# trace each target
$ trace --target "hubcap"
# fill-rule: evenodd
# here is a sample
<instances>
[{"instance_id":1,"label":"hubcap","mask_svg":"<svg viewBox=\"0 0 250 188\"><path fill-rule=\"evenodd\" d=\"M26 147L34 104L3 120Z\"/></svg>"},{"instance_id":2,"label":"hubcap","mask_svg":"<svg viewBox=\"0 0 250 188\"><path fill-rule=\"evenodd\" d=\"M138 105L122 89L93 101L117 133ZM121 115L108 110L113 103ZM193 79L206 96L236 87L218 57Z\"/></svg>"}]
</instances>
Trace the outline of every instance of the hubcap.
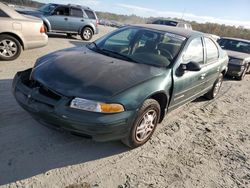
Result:
<instances>
[{"instance_id":1,"label":"hubcap","mask_svg":"<svg viewBox=\"0 0 250 188\"><path fill-rule=\"evenodd\" d=\"M0 55L4 57L14 57L12 56L16 55L17 51L17 47L16 43L11 40L6 39L1 41L0 42Z\"/></svg>"},{"instance_id":2,"label":"hubcap","mask_svg":"<svg viewBox=\"0 0 250 188\"><path fill-rule=\"evenodd\" d=\"M215 84L214 92L214 96L216 96L219 92L220 88L222 84L222 78L219 78L218 82Z\"/></svg>"},{"instance_id":3,"label":"hubcap","mask_svg":"<svg viewBox=\"0 0 250 188\"><path fill-rule=\"evenodd\" d=\"M150 135L154 129L155 126L157 122L157 112L154 110L149 110L143 117L139 125L137 126L136 131L136 139L140 142L141 142L147 139Z\"/></svg>"},{"instance_id":4,"label":"hubcap","mask_svg":"<svg viewBox=\"0 0 250 188\"><path fill-rule=\"evenodd\" d=\"M89 39L91 35L91 32L89 30L85 30L83 34L85 39Z\"/></svg>"}]
</instances>

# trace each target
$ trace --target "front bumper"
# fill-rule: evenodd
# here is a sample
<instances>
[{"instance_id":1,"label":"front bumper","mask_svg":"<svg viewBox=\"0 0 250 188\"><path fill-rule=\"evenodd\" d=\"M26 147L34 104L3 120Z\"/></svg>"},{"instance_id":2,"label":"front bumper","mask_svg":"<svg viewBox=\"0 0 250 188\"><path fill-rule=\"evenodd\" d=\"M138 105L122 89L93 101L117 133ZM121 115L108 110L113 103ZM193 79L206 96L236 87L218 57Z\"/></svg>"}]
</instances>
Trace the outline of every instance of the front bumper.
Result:
<instances>
[{"instance_id":1,"label":"front bumper","mask_svg":"<svg viewBox=\"0 0 250 188\"><path fill-rule=\"evenodd\" d=\"M228 64L228 68L227 75L232 76L240 76L243 72L245 67L243 66L245 65L238 65L232 64Z\"/></svg>"},{"instance_id":2,"label":"front bumper","mask_svg":"<svg viewBox=\"0 0 250 188\"><path fill-rule=\"evenodd\" d=\"M69 104L72 99L71 97L67 97L53 92L53 91L43 87L43 86L38 87L31 84L29 77L31 72L31 68L27 70L22 72L18 72L15 77L13 81L12 90L17 102L37 120L42 123L58 128L66 130L72 132L89 136L93 139L97 141L102 141L117 140L123 138L127 136L131 125L134 119L136 112L134 111L126 111L121 113L111 114L107 114L91 112L84 111L70 108Z\"/></svg>"}]
</instances>

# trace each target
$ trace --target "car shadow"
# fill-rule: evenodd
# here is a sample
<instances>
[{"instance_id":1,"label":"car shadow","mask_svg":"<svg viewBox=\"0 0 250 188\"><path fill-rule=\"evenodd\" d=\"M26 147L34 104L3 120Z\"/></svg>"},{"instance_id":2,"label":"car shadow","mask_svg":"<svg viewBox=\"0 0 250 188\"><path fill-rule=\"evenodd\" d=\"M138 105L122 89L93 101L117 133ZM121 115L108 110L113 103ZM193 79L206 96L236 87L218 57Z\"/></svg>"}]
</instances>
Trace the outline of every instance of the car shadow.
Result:
<instances>
[{"instance_id":1,"label":"car shadow","mask_svg":"<svg viewBox=\"0 0 250 188\"><path fill-rule=\"evenodd\" d=\"M0 114L0 185L4 185L13 182L31 177L40 174L46 173L50 170L78 164L82 164L110 156L119 154L128 151L128 148L119 142L110 142L100 143L81 137L70 134L57 131L48 128L38 123L25 111L18 105L11 93L11 87L12 79L0 80L0 97L1 99Z\"/></svg>"},{"instance_id":2,"label":"car shadow","mask_svg":"<svg viewBox=\"0 0 250 188\"><path fill-rule=\"evenodd\" d=\"M49 33L47 34L49 38L60 38L69 39L73 39L77 40L78 39L77 36L72 37L68 37L66 34L62 33Z\"/></svg>"}]
</instances>

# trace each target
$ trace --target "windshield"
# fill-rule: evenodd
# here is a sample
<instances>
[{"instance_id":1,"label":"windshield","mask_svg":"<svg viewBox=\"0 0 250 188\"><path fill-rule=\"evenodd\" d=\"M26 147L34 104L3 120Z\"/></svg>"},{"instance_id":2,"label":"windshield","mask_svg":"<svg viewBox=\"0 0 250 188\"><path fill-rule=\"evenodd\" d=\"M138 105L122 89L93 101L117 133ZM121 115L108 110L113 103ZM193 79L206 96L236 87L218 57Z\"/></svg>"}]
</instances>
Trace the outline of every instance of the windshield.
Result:
<instances>
[{"instance_id":1,"label":"windshield","mask_svg":"<svg viewBox=\"0 0 250 188\"><path fill-rule=\"evenodd\" d=\"M56 5L52 4L48 4L44 5L38 9L40 11L45 13L49 13L53 10L55 9Z\"/></svg>"},{"instance_id":2,"label":"windshield","mask_svg":"<svg viewBox=\"0 0 250 188\"><path fill-rule=\"evenodd\" d=\"M247 42L241 41L230 39L221 39L219 40L218 41L218 42L222 49L230 50L239 52L246 53L250 54L250 41L249 43Z\"/></svg>"},{"instance_id":3,"label":"windshield","mask_svg":"<svg viewBox=\"0 0 250 188\"><path fill-rule=\"evenodd\" d=\"M99 53L103 53L103 54L126 60L137 63L147 64L159 67L166 67L170 65L174 61L180 50L183 43L186 38L175 34L165 32L150 30L145 28L133 27L128 27L117 30L109 35L104 37L89 45L89 48Z\"/></svg>"}]
</instances>

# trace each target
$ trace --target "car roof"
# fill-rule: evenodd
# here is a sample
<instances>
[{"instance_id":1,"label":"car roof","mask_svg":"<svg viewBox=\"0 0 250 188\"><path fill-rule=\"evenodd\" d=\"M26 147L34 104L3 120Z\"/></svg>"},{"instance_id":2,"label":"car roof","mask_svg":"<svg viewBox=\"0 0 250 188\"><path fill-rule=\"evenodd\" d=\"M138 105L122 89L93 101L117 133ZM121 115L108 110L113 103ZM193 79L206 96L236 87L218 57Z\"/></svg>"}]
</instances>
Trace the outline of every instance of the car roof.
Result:
<instances>
[{"instance_id":1,"label":"car roof","mask_svg":"<svg viewBox=\"0 0 250 188\"><path fill-rule=\"evenodd\" d=\"M0 2L0 9L4 11L7 15L14 19L25 19L25 17L17 12L12 8L5 4Z\"/></svg>"},{"instance_id":2,"label":"car roof","mask_svg":"<svg viewBox=\"0 0 250 188\"><path fill-rule=\"evenodd\" d=\"M155 19L154 21L160 20L163 21L168 21L172 22L181 23L190 24L188 22L176 20L174 19L167 19L161 18L159 19Z\"/></svg>"},{"instance_id":3,"label":"car roof","mask_svg":"<svg viewBox=\"0 0 250 188\"><path fill-rule=\"evenodd\" d=\"M234 40L245 42L250 43L250 40L243 39L230 37L221 37L221 39L225 39Z\"/></svg>"},{"instance_id":4,"label":"car roof","mask_svg":"<svg viewBox=\"0 0 250 188\"><path fill-rule=\"evenodd\" d=\"M184 37L189 38L192 36L205 36L205 34L204 33L192 30L189 30L177 27L168 26L164 25L152 24L134 24L131 26L134 26L146 28L156 30L167 32L168 32L179 35Z\"/></svg>"},{"instance_id":5,"label":"car roof","mask_svg":"<svg viewBox=\"0 0 250 188\"><path fill-rule=\"evenodd\" d=\"M93 11L90 7L85 6L76 4L61 4L53 3L49 3L49 4L57 6L68 6L76 8L81 8L81 9Z\"/></svg>"}]
</instances>

